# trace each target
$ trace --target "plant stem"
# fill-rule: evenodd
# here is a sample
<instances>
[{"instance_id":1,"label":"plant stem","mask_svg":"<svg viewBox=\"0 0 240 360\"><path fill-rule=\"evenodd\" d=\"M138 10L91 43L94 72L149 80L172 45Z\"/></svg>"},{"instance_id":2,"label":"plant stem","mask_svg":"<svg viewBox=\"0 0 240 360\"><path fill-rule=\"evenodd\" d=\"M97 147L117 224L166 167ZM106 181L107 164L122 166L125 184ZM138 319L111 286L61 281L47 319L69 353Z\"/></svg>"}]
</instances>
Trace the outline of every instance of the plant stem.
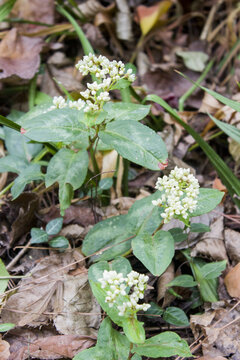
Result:
<instances>
[{"instance_id":1,"label":"plant stem","mask_svg":"<svg viewBox=\"0 0 240 360\"><path fill-rule=\"evenodd\" d=\"M96 175L100 173L100 171L96 160L95 153L92 147L92 145L89 150L90 150L90 155L92 163L94 170L94 174Z\"/></svg>"},{"instance_id":2,"label":"plant stem","mask_svg":"<svg viewBox=\"0 0 240 360\"><path fill-rule=\"evenodd\" d=\"M133 347L133 343L130 343L130 347L128 359L129 360L132 358L133 354L132 355L131 351Z\"/></svg>"},{"instance_id":3,"label":"plant stem","mask_svg":"<svg viewBox=\"0 0 240 360\"><path fill-rule=\"evenodd\" d=\"M0 197L2 197L10 188L11 190L12 185L13 187L14 182L15 181L12 182L5 187L0 193Z\"/></svg>"},{"instance_id":4,"label":"plant stem","mask_svg":"<svg viewBox=\"0 0 240 360\"><path fill-rule=\"evenodd\" d=\"M36 156L33 160L32 162L35 163L39 162L49 151L49 149L47 149L46 147L42 149Z\"/></svg>"}]
</instances>

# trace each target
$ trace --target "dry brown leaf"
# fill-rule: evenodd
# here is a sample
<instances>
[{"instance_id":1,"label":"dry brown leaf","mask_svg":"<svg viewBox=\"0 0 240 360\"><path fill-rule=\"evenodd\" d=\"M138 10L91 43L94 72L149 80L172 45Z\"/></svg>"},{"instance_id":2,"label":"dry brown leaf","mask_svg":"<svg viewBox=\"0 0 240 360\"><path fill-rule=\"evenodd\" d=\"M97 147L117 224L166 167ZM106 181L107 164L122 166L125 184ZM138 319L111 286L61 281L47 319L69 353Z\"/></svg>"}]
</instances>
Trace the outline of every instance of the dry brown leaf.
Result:
<instances>
[{"instance_id":1,"label":"dry brown leaf","mask_svg":"<svg viewBox=\"0 0 240 360\"><path fill-rule=\"evenodd\" d=\"M108 44L108 43L101 32L99 28L99 27L89 23L85 24L84 23L83 30L85 35L93 47L94 48L103 48L107 46ZM103 14L104 17L104 13L100 13ZM99 12L98 16L100 14ZM100 20L99 18L98 20Z\"/></svg>"},{"instance_id":2,"label":"dry brown leaf","mask_svg":"<svg viewBox=\"0 0 240 360\"><path fill-rule=\"evenodd\" d=\"M9 31L0 44L0 79L4 79L9 77L15 75L23 79L30 79L34 76L38 69L40 64L40 53L43 44L41 39L37 38L31 38L24 36L18 35L17 30L14 28Z\"/></svg>"},{"instance_id":3,"label":"dry brown leaf","mask_svg":"<svg viewBox=\"0 0 240 360\"><path fill-rule=\"evenodd\" d=\"M219 356L214 357L208 356L204 356L196 359L197 360L227 360L225 357Z\"/></svg>"},{"instance_id":4,"label":"dry brown leaf","mask_svg":"<svg viewBox=\"0 0 240 360\"><path fill-rule=\"evenodd\" d=\"M133 40L132 25L132 17L127 0L116 0L117 9L118 9L116 16L116 29L117 37L122 40L129 41Z\"/></svg>"},{"instance_id":5,"label":"dry brown leaf","mask_svg":"<svg viewBox=\"0 0 240 360\"><path fill-rule=\"evenodd\" d=\"M10 346L8 342L4 340L3 341L0 337L0 360L9 360L10 352L9 350Z\"/></svg>"},{"instance_id":6,"label":"dry brown leaf","mask_svg":"<svg viewBox=\"0 0 240 360\"><path fill-rule=\"evenodd\" d=\"M227 253L229 257L234 264L235 266L239 261L240 263L240 236L239 232L235 231L231 229L226 229L224 232L224 236L225 244L227 251Z\"/></svg>"},{"instance_id":7,"label":"dry brown leaf","mask_svg":"<svg viewBox=\"0 0 240 360\"><path fill-rule=\"evenodd\" d=\"M2 190L6 183L8 175L7 171L6 173L1 173L0 178L0 191ZM5 153L3 143L4 142L0 141L0 157L4 157L5 155Z\"/></svg>"},{"instance_id":8,"label":"dry brown leaf","mask_svg":"<svg viewBox=\"0 0 240 360\"><path fill-rule=\"evenodd\" d=\"M215 178L213 182L212 188L215 189L219 190L220 191L225 192L225 194L227 193L227 189L223 184L219 178Z\"/></svg>"},{"instance_id":9,"label":"dry brown leaf","mask_svg":"<svg viewBox=\"0 0 240 360\"><path fill-rule=\"evenodd\" d=\"M3 322L12 322L19 326L29 325L34 326L47 323L51 315L42 313L57 312L55 317L59 331L67 335L72 334L90 335L92 331L92 327L97 326L99 321L99 315L83 316L82 312L89 312L99 313L100 309L92 295L88 281L86 271L77 276L69 275L69 270L75 270L77 266L71 264L78 260L80 254L75 251L58 254L53 254L42 259L31 271L32 276L21 280L20 285L20 289L8 299L2 311L2 318ZM65 323L61 326L59 313L60 312L62 321L64 319ZM81 265L84 270L84 261Z\"/></svg>"},{"instance_id":10,"label":"dry brown leaf","mask_svg":"<svg viewBox=\"0 0 240 360\"><path fill-rule=\"evenodd\" d=\"M224 282L228 292L230 296L240 298L240 280L239 282L240 276L240 263L238 263L235 267L230 270L224 279Z\"/></svg>"},{"instance_id":11,"label":"dry brown leaf","mask_svg":"<svg viewBox=\"0 0 240 360\"><path fill-rule=\"evenodd\" d=\"M204 234L201 238L202 240L196 244L196 246L192 249L191 254L193 257L198 256L203 256L215 261L224 260L229 260L228 259L223 239L223 231L224 227L223 222L223 218L224 217L220 216L211 224L210 228L210 232Z\"/></svg>"},{"instance_id":12,"label":"dry brown leaf","mask_svg":"<svg viewBox=\"0 0 240 360\"><path fill-rule=\"evenodd\" d=\"M196 340L200 335L204 335L204 338L202 342L202 347L203 355L211 357L215 359L219 356L227 357L232 360L236 360L240 359L239 327L240 321L239 306L233 309L233 307L230 301L221 301L211 304L214 310L208 309L201 315L192 315L190 318L190 326Z\"/></svg>"},{"instance_id":13,"label":"dry brown leaf","mask_svg":"<svg viewBox=\"0 0 240 360\"><path fill-rule=\"evenodd\" d=\"M222 104L219 102L212 96L206 92L205 91L201 106L199 110L200 113L214 113L221 108Z\"/></svg>"},{"instance_id":14,"label":"dry brown leaf","mask_svg":"<svg viewBox=\"0 0 240 360\"><path fill-rule=\"evenodd\" d=\"M105 151L103 154L102 159L101 178L102 179L110 177L113 177L116 170L118 154L116 150L112 150L110 151Z\"/></svg>"},{"instance_id":15,"label":"dry brown leaf","mask_svg":"<svg viewBox=\"0 0 240 360\"><path fill-rule=\"evenodd\" d=\"M44 0L44 7L42 0L17 0L17 1L12 10L11 15L16 18L20 18L25 20L34 21L40 22L48 24L54 24L54 0ZM37 25L29 24L18 24L17 26L26 31L31 32L45 27Z\"/></svg>"},{"instance_id":16,"label":"dry brown leaf","mask_svg":"<svg viewBox=\"0 0 240 360\"><path fill-rule=\"evenodd\" d=\"M168 293L167 290L166 284L167 284L174 279L175 275L174 269L174 265L175 264L171 263L166 270L159 278L157 284L157 300L158 302L163 299L163 302L162 307L165 307L169 305L175 298L172 294Z\"/></svg>"},{"instance_id":17,"label":"dry brown leaf","mask_svg":"<svg viewBox=\"0 0 240 360\"><path fill-rule=\"evenodd\" d=\"M46 360L58 359L62 359L62 357L66 357L72 359L77 353L94 345L95 343L95 339L94 337L78 335L59 335L57 336L51 336L35 341L35 342L22 347L19 351L12 353L9 360L23 360L28 359L31 357Z\"/></svg>"}]
</instances>

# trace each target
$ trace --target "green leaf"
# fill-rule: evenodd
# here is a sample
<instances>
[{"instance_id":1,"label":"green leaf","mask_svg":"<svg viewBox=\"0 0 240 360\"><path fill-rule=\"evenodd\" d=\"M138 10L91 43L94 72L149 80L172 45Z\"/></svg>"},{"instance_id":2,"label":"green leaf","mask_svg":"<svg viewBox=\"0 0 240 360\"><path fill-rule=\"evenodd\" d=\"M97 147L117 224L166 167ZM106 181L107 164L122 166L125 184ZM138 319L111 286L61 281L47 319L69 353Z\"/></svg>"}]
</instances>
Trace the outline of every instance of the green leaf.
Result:
<instances>
[{"instance_id":1,"label":"green leaf","mask_svg":"<svg viewBox=\"0 0 240 360\"><path fill-rule=\"evenodd\" d=\"M124 257L118 256L110 264L110 269L115 271L118 273L122 273L125 278L132 270L131 264L130 264L129 260Z\"/></svg>"},{"instance_id":2,"label":"green leaf","mask_svg":"<svg viewBox=\"0 0 240 360\"><path fill-rule=\"evenodd\" d=\"M110 218L100 222L93 227L88 233L83 242L82 251L86 256L110 246L112 246L109 250L103 251L102 255L94 256L90 259L95 261L100 260L108 260L112 259L118 255L124 254L130 250L131 246L131 239L124 241L129 238L135 236L138 232L142 231L151 233L158 227L162 220L161 215L162 209L153 205L151 200L156 200L159 196L157 192L156 193L143 199L136 201L129 211L128 215L122 215Z\"/></svg>"},{"instance_id":3,"label":"green leaf","mask_svg":"<svg viewBox=\"0 0 240 360\"><path fill-rule=\"evenodd\" d=\"M63 236L59 236L52 239L48 241L50 242L48 242L51 247L56 248L68 248L69 246L69 241Z\"/></svg>"},{"instance_id":4,"label":"green leaf","mask_svg":"<svg viewBox=\"0 0 240 360\"><path fill-rule=\"evenodd\" d=\"M125 335L121 334L116 330L112 328L112 324L110 318L105 318L102 323L100 329L98 333L98 337L97 346L105 350L106 353L106 349L110 352L112 353L111 356L110 360L126 360L128 357L130 349L130 345L129 341Z\"/></svg>"},{"instance_id":5,"label":"green leaf","mask_svg":"<svg viewBox=\"0 0 240 360\"><path fill-rule=\"evenodd\" d=\"M31 164L25 169L21 172L19 176L15 179L13 187L11 189L11 193L13 197L13 199L17 198L24 190L25 186L29 183L36 180L44 180L45 176L41 171L41 169L40 165L36 164Z\"/></svg>"},{"instance_id":6,"label":"green leaf","mask_svg":"<svg viewBox=\"0 0 240 360\"><path fill-rule=\"evenodd\" d=\"M225 270L226 266L226 260L222 260L224 261L215 262L206 264L205 265L201 267L201 274L204 279L208 280L212 279L217 278L221 275L222 271Z\"/></svg>"},{"instance_id":7,"label":"green leaf","mask_svg":"<svg viewBox=\"0 0 240 360\"><path fill-rule=\"evenodd\" d=\"M189 326L189 322L187 317L183 310L179 308L175 307L168 307L165 311L163 315L163 319L167 322L174 325L179 326Z\"/></svg>"},{"instance_id":8,"label":"green leaf","mask_svg":"<svg viewBox=\"0 0 240 360\"><path fill-rule=\"evenodd\" d=\"M192 357L189 347L186 341L181 339L176 333L172 332L164 332L151 338L146 340L144 344L140 345L133 345L133 351L140 355L153 358L166 357L177 355L185 357Z\"/></svg>"},{"instance_id":9,"label":"green leaf","mask_svg":"<svg viewBox=\"0 0 240 360\"><path fill-rule=\"evenodd\" d=\"M104 130L99 132L99 136L102 141L116 149L119 154L125 158L135 163L152 170L159 170L158 163L166 161L167 157L167 151L164 143L160 136L156 134L153 130L135 121L119 121L121 120L109 123Z\"/></svg>"},{"instance_id":10,"label":"green leaf","mask_svg":"<svg viewBox=\"0 0 240 360\"><path fill-rule=\"evenodd\" d=\"M9 274L2 260L0 258L0 277L4 277L9 276ZM9 279L4 279L0 280L0 294L3 294L5 291L8 285L8 283Z\"/></svg>"},{"instance_id":11,"label":"green leaf","mask_svg":"<svg viewBox=\"0 0 240 360\"><path fill-rule=\"evenodd\" d=\"M197 208L189 215L192 217L200 216L201 215L209 212L213 210L221 201L224 195L224 193L216 189L214 189L200 188L199 193L199 195L197 199L198 203L197 204Z\"/></svg>"},{"instance_id":12,"label":"green leaf","mask_svg":"<svg viewBox=\"0 0 240 360\"><path fill-rule=\"evenodd\" d=\"M174 239L175 242L180 242L185 241L188 237L188 236L184 231L182 228L176 227L177 228L173 228L168 230L171 234Z\"/></svg>"},{"instance_id":13,"label":"green leaf","mask_svg":"<svg viewBox=\"0 0 240 360\"><path fill-rule=\"evenodd\" d=\"M51 108L52 104L53 106L52 99L51 97L51 101L34 107L29 111L28 112L23 114L17 121L23 128L26 121L27 122L34 121L35 118L45 114L48 112L52 111ZM13 121L15 120L13 119L12 119Z\"/></svg>"},{"instance_id":14,"label":"green leaf","mask_svg":"<svg viewBox=\"0 0 240 360\"><path fill-rule=\"evenodd\" d=\"M55 235L59 233L62 228L63 222L63 217L59 217L59 218L54 219L49 222L46 227L46 231L48 235Z\"/></svg>"},{"instance_id":15,"label":"green leaf","mask_svg":"<svg viewBox=\"0 0 240 360\"><path fill-rule=\"evenodd\" d=\"M10 155L0 158L0 172L11 172L19 174L20 173L25 169L27 168L29 164L26 160L26 159L11 155Z\"/></svg>"},{"instance_id":16,"label":"green leaf","mask_svg":"<svg viewBox=\"0 0 240 360\"><path fill-rule=\"evenodd\" d=\"M200 223L191 223L190 230L190 232L200 232L198 233L204 232L208 232L210 231L210 227L204 224Z\"/></svg>"},{"instance_id":17,"label":"green leaf","mask_svg":"<svg viewBox=\"0 0 240 360\"><path fill-rule=\"evenodd\" d=\"M12 323L3 323L5 324L0 324L0 332L5 332L10 330L14 328L16 325Z\"/></svg>"},{"instance_id":18,"label":"green leaf","mask_svg":"<svg viewBox=\"0 0 240 360\"><path fill-rule=\"evenodd\" d=\"M164 272L171 262L174 255L174 240L172 236L169 232L160 230L153 237L149 234L141 234L134 238L132 242L133 253L144 265L152 274L156 276L160 276Z\"/></svg>"},{"instance_id":19,"label":"green leaf","mask_svg":"<svg viewBox=\"0 0 240 360\"><path fill-rule=\"evenodd\" d=\"M31 244L35 244L44 243L48 241L48 235L45 230L44 230L37 228L32 228L31 231Z\"/></svg>"},{"instance_id":20,"label":"green leaf","mask_svg":"<svg viewBox=\"0 0 240 360\"><path fill-rule=\"evenodd\" d=\"M108 116L106 116L110 119L115 119L115 121L119 120L123 121L124 120L130 120L137 121L141 120L147 116L150 110L150 106L148 105L142 105L130 103L118 102L109 102L104 105L103 109L107 112Z\"/></svg>"},{"instance_id":21,"label":"green leaf","mask_svg":"<svg viewBox=\"0 0 240 360\"><path fill-rule=\"evenodd\" d=\"M5 145L7 149L9 154L13 156L25 159L29 162L33 157L39 153L42 148L42 144L30 143L29 144L29 139L27 138L23 135L15 130L5 127L4 126L5 138Z\"/></svg>"},{"instance_id":22,"label":"green leaf","mask_svg":"<svg viewBox=\"0 0 240 360\"><path fill-rule=\"evenodd\" d=\"M202 137L180 118L177 112L173 109L162 99L156 95L148 95L143 101L154 101L160 105L175 118L176 121L194 138L205 153L213 165L216 169L222 181L227 188L230 194L233 198L236 203L240 204L240 203L234 196L235 194L240 196L240 183L237 178L225 163L217 154L210 145L205 142ZM213 96L218 100L231 107L237 111L240 111L240 104L237 102L228 99L212 91L200 86L204 90Z\"/></svg>"},{"instance_id":23,"label":"green leaf","mask_svg":"<svg viewBox=\"0 0 240 360\"><path fill-rule=\"evenodd\" d=\"M208 61L209 56L206 54L200 51L176 51L176 54L180 57L182 58L184 63L187 68L194 71L201 72L205 69L206 62Z\"/></svg>"},{"instance_id":24,"label":"green leaf","mask_svg":"<svg viewBox=\"0 0 240 360\"><path fill-rule=\"evenodd\" d=\"M237 142L240 143L240 131L237 127L218 120L210 114L208 114L209 116L221 130Z\"/></svg>"},{"instance_id":25,"label":"green leaf","mask_svg":"<svg viewBox=\"0 0 240 360\"><path fill-rule=\"evenodd\" d=\"M80 121L84 121L84 112L73 109L57 109L42 114L37 116L33 118L27 119L23 121L22 126L26 131L25 136L33 140L41 142L71 142L75 141L82 142L83 148L88 146L88 141L89 131L85 125L85 124Z\"/></svg>"},{"instance_id":26,"label":"green leaf","mask_svg":"<svg viewBox=\"0 0 240 360\"><path fill-rule=\"evenodd\" d=\"M138 344L140 344L144 343L145 339L145 331L143 325L143 323L138 321L135 317L128 317L124 319L123 324L123 329L125 334L130 342Z\"/></svg>"},{"instance_id":27,"label":"green leaf","mask_svg":"<svg viewBox=\"0 0 240 360\"><path fill-rule=\"evenodd\" d=\"M193 287L197 285L197 281L196 283L191 275L180 275L175 278L165 286L170 287L175 286L182 287Z\"/></svg>"},{"instance_id":28,"label":"green leaf","mask_svg":"<svg viewBox=\"0 0 240 360\"><path fill-rule=\"evenodd\" d=\"M101 285L98 280L102 278L104 270L112 270L119 271L119 266L122 266L121 272L125 277L131 270L131 266L127 259L123 260L123 259L118 258L112 262L111 266L105 261L101 261L97 263L92 265L89 269L88 274L89 281L94 295L99 303L103 309L117 325L121 326L126 317L119 316L119 311L117 307L119 305L127 299L123 296L119 296L118 300L113 304L113 307L109 307L108 303L104 302L107 295L106 290L101 288Z\"/></svg>"},{"instance_id":29,"label":"green leaf","mask_svg":"<svg viewBox=\"0 0 240 360\"><path fill-rule=\"evenodd\" d=\"M87 173L88 167L88 155L86 151L82 150L76 153L72 150L63 148L55 154L50 161L47 170L46 179L45 179L47 187L52 185L53 183L58 182L59 184L59 193L60 207L62 211L69 207L73 196L73 190L80 188L84 181Z\"/></svg>"},{"instance_id":30,"label":"green leaf","mask_svg":"<svg viewBox=\"0 0 240 360\"><path fill-rule=\"evenodd\" d=\"M7 323L3 324L0 324L0 332L3 332L8 331L14 328L16 325L12 323Z\"/></svg>"},{"instance_id":31,"label":"green leaf","mask_svg":"<svg viewBox=\"0 0 240 360\"><path fill-rule=\"evenodd\" d=\"M109 177L105 178L104 178L101 180L100 181L98 185L98 189L101 190L109 190L113 185L113 179Z\"/></svg>"},{"instance_id":32,"label":"green leaf","mask_svg":"<svg viewBox=\"0 0 240 360\"><path fill-rule=\"evenodd\" d=\"M164 312L164 310L159 306L155 303L154 302L150 302L151 307L145 312L145 315L150 318L153 319L154 319L154 317L150 315L156 315L160 317Z\"/></svg>"},{"instance_id":33,"label":"green leaf","mask_svg":"<svg viewBox=\"0 0 240 360\"><path fill-rule=\"evenodd\" d=\"M2 22L10 13L16 1L17 0L9 0L4 3L4 4L0 6L0 22Z\"/></svg>"},{"instance_id":34,"label":"green leaf","mask_svg":"<svg viewBox=\"0 0 240 360\"><path fill-rule=\"evenodd\" d=\"M142 357L137 354L134 354L132 358L130 359L133 360L142 360Z\"/></svg>"},{"instance_id":35,"label":"green leaf","mask_svg":"<svg viewBox=\"0 0 240 360\"><path fill-rule=\"evenodd\" d=\"M100 347L95 346L95 347L81 351L81 352L74 356L73 360L88 360L92 359L97 360L104 360L102 359L109 360L113 360L110 358L111 354L110 352L110 357L108 352L105 351L107 350Z\"/></svg>"},{"instance_id":36,"label":"green leaf","mask_svg":"<svg viewBox=\"0 0 240 360\"><path fill-rule=\"evenodd\" d=\"M131 83L131 82L126 79L121 79L117 81L115 85L111 87L111 90L117 89L121 90L119 89L124 89L129 87Z\"/></svg>"}]
</instances>

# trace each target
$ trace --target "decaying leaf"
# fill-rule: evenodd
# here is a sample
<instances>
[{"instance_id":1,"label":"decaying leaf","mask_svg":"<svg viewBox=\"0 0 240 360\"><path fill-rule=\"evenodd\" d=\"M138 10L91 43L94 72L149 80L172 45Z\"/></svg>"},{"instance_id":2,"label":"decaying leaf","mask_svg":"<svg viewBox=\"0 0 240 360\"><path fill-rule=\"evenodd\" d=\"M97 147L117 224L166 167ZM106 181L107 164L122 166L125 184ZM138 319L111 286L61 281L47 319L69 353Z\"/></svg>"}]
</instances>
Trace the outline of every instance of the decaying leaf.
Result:
<instances>
[{"instance_id":1,"label":"decaying leaf","mask_svg":"<svg viewBox=\"0 0 240 360\"><path fill-rule=\"evenodd\" d=\"M71 359L79 352L90 347L95 344L95 339L94 337L78 335L60 335L56 336L51 336L37 340L35 342L22 347L21 349L16 352L13 352L8 360L22 360L29 359L29 357L34 358L46 360L61 359L66 357Z\"/></svg>"},{"instance_id":2,"label":"decaying leaf","mask_svg":"<svg viewBox=\"0 0 240 360\"><path fill-rule=\"evenodd\" d=\"M202 346L203 355L211 357L215 360L218 356L227 358L233 360L238 360L240 357L239 328L240 321L239 306L233 309L231 303L226 301L221 301L214 304L214 309L209 309L201 315L192 315L190 318L190 326L196 340L200 335L204 335L203 341L201 342Z\"/></svg>"},{"instance_id":3,"label":"decaying leaf","mask_svg":"<svg viewBox=\"0 0 240 360\"><path fill-rule=\"evenodd\" d=\"M34 21L49 24L53 24L54 20L54 0L44 0L44 7L42 1L43 0L17 0L11 13L12 17L19 18L26 20ZM18 27L20 26L24 31L31 32L38 30L45 27L37 25L27 24L19 24Z\"/></svg>"},{"instance_id":4,"label":"decaying leaf","mask_svg":"<svg viewBox=\"0 0 240 360\"><path fill-rule=\"evenodd\" d=\"M132 20L131 13L129 8L128 1L124 0L116 0L116 3L118 10L116 17L116 29L117 37L122 40L129 41L133 40L132 25Z\"/></svg>"},{"instance_id":5,"label":"decaying leaf","mask_svg":"<svg viewBox=\"0 0 240 360\"><path fill-rule=\"evenodd\" d=\"M224 260L228 260L226 250L223 239L223 218L224 217L220 216L210 225L211 231L202 235L201 240L202 241L198 242L191 252L191 255L195 257L196 256L203 256L215 261Z\"/></svg>"},{"instance_id":6,"label":"decaying leaf","mask_svg":"<svg viewBox=\"0 0 240 360\"><path fill-rule=\"evenodd\" d=\"M204 356L196 359L199 360L226 360L226 358L221 356L212 357L210 356Z\"/></svg>"},{"instance_id":7,"label":"decaying leaf","mask_svg":"<svg viewBox=\"0 0 240 360\"><path fill-rule=\"evenodd\" d=\"M164 0L159 2L155 5L150 7L147 7L143 5L138 6L137 8L137 12L140 24L141 30L143 35L146 35L157 23L161 17L165 15L171 6L173 2L168 0Z\"/></svg>"},{"instance_id":8,"label":"decaying leaf","mask_svg":"<svg viewBox=\"0 0 240 360\"><path fill-rule=\"evenodd\" d=\"M41 39L37 38L31 38L24 36L19 35L16 29L12 28L6 35L0 44L0 79L4 79L16 75L23 79L30 79L34 76L38 69L40 64L40 53L43 44Z\"/></svg>"},{"instance_id":9,"label":"decaying leaf","mask_svg":"<svg viewBox=\"0 0 240 360\"><path fill-rule=\"evenodd\" d=\"M177 51L176 53L178 56L182 58L184 63L187 68L194 71L201 72L204 70L206 63L209 57L208 56L208 55L200 51Z\"/></svg>"},{"instance_id":10,"label":"decaying leaf","mask_svg":"<svg viewBox=\"0 0 240 360\"><path fill-rule=\"evenodd\" d=\"M167 289L166 284L167 284L173 280L175 276L174 265L175 264L171 263L166 270L159 278L157 284L157 300L158 302L163 299L162 307L166 307L167 306L173 301L175 297L171 294L167 292Z\"/></svg>"},{"instance_id":11,"label":"decaying leaf","mask_svg":"<svg viewBox=\"0 0 240 360\"><path fill-rule=\"evenodd\" d=\"M239 232L235 231L231 229L227 229L225 230L224 231L224 236L225 244L227 251L227 253L229 257L235 266L239 261L240 263L240 236Z\"/></svg>"},{"instance_id":12,"label":"decaying leaf","mask_svg":"<svg viewBox=\"0 0 240 360\"><path fill-rule=\"evenodd\" d=\"M79 257L79 252L66 252L61 254L56 254L43 258L31 271L32 276L22 279L20 283L20 289L9 298L6 303L2 312L2 318L3 322L12 322L19 326L23 326L27 324L31 326L37 326L48 322L49 317L54 317L49 313L54 312L57 320L60 313L65 322L62 326L58 325L59 331L65 334L76 334L76 328L71 328L75 322L77 329L77 333L83 335L90 335L92 330L89 324L97 326L99 319L99 315L87 316L79 312L79 308L84 312L89 312L99 313L100 310L94 299L87 281L87 276L85 268L81 262L82 272L76 276L68 274L70 270L76 270L77 264L72 265Z\"/></svg>"},{"instance_id":13,"label":"decaying leaf","mask_svg":"<svg viewBox=\"0 0 240 360\"><path fill-rule=\"evenodd\" d=\"M240 276L240 263L238 263L235 267L230 270L224 279L224 282L226 286L228 292L230 296L240 298L240 280L239 282Z\"/></svg>"},{"instance_id":14,"label":"decaying leaf","mask_svg":"<svg viewBox=\"0 0 240 360\"><path fill-rule=\"evenodd\" d=\"M3 341L0 337L0 359L3 360L9 360L10 352L9 350L10 346L8 342L4 340Z\"/></svg>"}]
</instances>

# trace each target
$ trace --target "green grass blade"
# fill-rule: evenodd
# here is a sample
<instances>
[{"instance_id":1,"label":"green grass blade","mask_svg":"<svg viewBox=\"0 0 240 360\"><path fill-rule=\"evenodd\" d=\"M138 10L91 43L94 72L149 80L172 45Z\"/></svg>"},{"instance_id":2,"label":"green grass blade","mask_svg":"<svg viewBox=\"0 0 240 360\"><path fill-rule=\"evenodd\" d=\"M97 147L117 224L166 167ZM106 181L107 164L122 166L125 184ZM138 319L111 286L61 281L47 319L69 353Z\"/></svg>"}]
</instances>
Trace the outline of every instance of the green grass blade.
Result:
<instances>
[{"instance_id":1,"label":"green grass blade","mask_svg":"<svg viewBox=\"0 0 240 360\"><path fill-rule=\"evenodd\" d=\"M8 16L12 9L16 1L17 0L8 0L8 1L4 3L4 4L0 6L0 21L2 21Z\"/></svg>"},{"instance_id":2,"label":"green grass blade","mask_svg":"<svg viewBox=\"0 0 240 360\"><path fill-rule=\"evenodd\" d=\"M234 140L239 143L240 143L240 131L237 127L226 123L216 119L215 117L208 113L208 115L221 130Z\"/></svg>"},{"instance_id":3,"label":"green grass blade","mask_svg":"<svg viewBox=\"0 0 240 360\"><path fill-rule=\"evenodd\" d=\"M94 54L94 51L90 43L86 37L84 33L76 21L63 7L59 6L56 7L56 8L59 13L66 17L73 26L79 38L83 48L85 54L87 55L90 53Z\"/></svg>"},{"instance_id":4,"label":"green grass blade","mask_svg":"<svg viewBox=\"0 0 240 360\"><path fill-rule=\"evenodd\" d=\"M21 128L20 125L19 125L12 121L1 115L0 116L0 124L8 127L20 132Z\"/></svg>"},{"instance_id":5,"label":"green grass blade","mask_svg":"<svg viewBox=\"0 0 240 360\"><path fill-rule=\"evenodd\" d=\"M205 153L217 171L222 181L228 189L229 193L233 198L235 202L240 206L240 200L236 199L236 195L240 197L240 182L236 176L232 172L229 168L213 149L205 141L202 137L180 118L176 111L169 106L165 101L156 95L148 95L143 101L152 101L157 103L163 107L167 112L173 116L178 123L193 137Z\"/></svg>"}]
</instances>

